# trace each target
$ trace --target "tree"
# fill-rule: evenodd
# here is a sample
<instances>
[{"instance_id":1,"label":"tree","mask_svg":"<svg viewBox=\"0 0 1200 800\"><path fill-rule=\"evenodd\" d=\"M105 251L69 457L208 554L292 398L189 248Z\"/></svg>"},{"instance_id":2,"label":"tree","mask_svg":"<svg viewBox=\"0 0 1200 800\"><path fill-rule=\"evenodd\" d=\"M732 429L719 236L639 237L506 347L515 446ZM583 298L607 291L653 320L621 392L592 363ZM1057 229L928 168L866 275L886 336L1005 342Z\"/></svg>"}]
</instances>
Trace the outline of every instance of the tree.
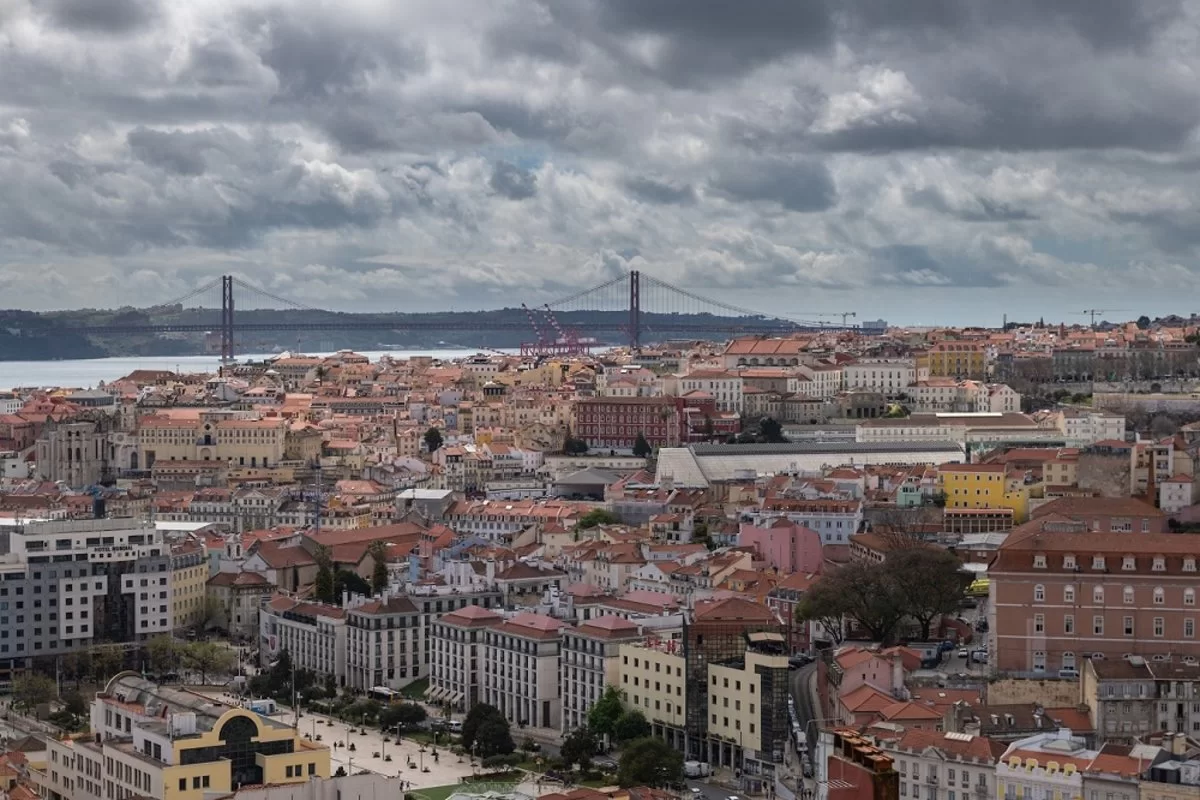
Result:
<instances>
[{"instance_id":1,"label":"tree","mask_svg":"<svg viewBox=\"0 0 1200 800\"><path fill-rule=\"evenodd\" d=\"M675 785L683 780L683 755L660 739L653 737L646 737L628 743L623 750L618 767L618 781L621 787L641 786L660 787Z\"/></svg>"},{"instance_id":2,"label":"tree","mask_svg":"<svg viewBox=\"0 0 1200 800\"><path fill-rule=\"evenodd\" d=\"M1138 317L1136 321L1136 325L1139 330L1145 330L1149 328L1151 324L1151 321L1149 317L1144 315Z\"/></svg>"},{"instance_id":3,"label":"tree","mask_svg":"<svg viewBox=\"0 0 1200 800\"><path fill-rule=\"evenodd\" d=\"M619 691L614 685L608 685L600 699L589 708L587 721L589 729L599 736L607 736L611 737L615 735L615 726L623 711L622 699Z\"/></svg>"},{"instance_id":4,"label":"tree","mask_svg":"<svg viewBox=\"0 0 1200 800\"><path fill-rule=\"evenodd\" d=\"M209 595L205 597L195 627L199 634L214 628L223 629L228 629L228 621L226 611L221 602L216 596Z\"/></svg>"},{"instance_id":5,"label":"tree","mask_svg":"<svg viewBox=\"0 0 1200 800\"><path fill-rule=\"evenodd\" d=\"M334 596L334 582L332 556L329 546L322 544L316 544L313 553L313 558L317 565L317 572L314 583L314 596L320 601L328 603L333 602Z\"/></svg>"},{"instance_id":6,"label":"tree","mask_svg":"<svg viewBox=\"0 0 1200 800\"><path fill-rule=\"evenodd\" d=\"M764 417L759 423L759 433L763 441L769 443L783 443L789 441L783 436L781 423L770 417Z\"/></svg>"},{"instance_id":7,"label":"tree","mask_svg":"<svg viewBox=\"0 0 1200 800\"><path fill-rule=\"evenodd\" d=\"M379 714L380 727L385 730L396 728L401 730L418 725L427 719L427 713L424 707L416 703L402 702L387 706Z\"/></svg>"},{"instance_id":8,"label":"tree","mask_svg":"<svg viewBox=\"0 0 1200 800\"><path fill-rule=\"evenodd\" d=\"M582 455L587 453L589 448L586 442L580 439L567 436L564 441L563 450L566 455Z\"/></svg>"},{"instance_id":9,"label":"tree","mask_svg":"<svg viewBox=\"0 0 1200 800\"><path fill-rule=\"evenodd\" d=\"M368 551L373 561L371 583L372 594L381 594L387 587L389 582L388 565L388 543L382 540L375 540L370 543Z\"/></svg>"},{"instance_id":10,"label":"tree","mask_svg":"<svg viewBox=\"0 0 1200 800\"><path fill-rule=\"evenodd\" d=\"M561 758L568 766L577 765L583 771L590 769L592 756L598 751L599 745L596 734L586 725L577 728L570 732L564 739L560 749Z\"/></svg>"},{"instance_id":11,"label":"tree","mask_svg":"<svg viewBox=\"0 0 1200 800\"><path fill-rule=\"evenodd\" d=\"M822 576L810 590L828 591L841 598L845 615L853 619L873 639L882 643L890 643L900 622L906 614L906 599L900 595L896 583L884 565L872 562L853 561L832 572Z\"/></svg>"},{"instance_id":12,"label":"tree","mask_svg":"<svg viewBox=\"0 0 1200 800\"><path fill-rule=\"evenodd\" d=\"M617 515L604 509L596 508L583 515L579 520L577 524L577 529L589 529L602 525L619 524L621 521Z\"/></svg>"},{"instance_id":13,"label":"tree","mask_svg":"<svg viewBox=\"0 0 1200 800\"><path fill-rule=\"evenodd\" d=\"M80 692L73 690L65 694L62 698L64 711L71 716L77 719L81 719L87 716L89 712L89 707Z\"/></svg>"},{"instance_id":14,"label":"tree","mask_svg":"<svg viewBox=\"0 0 1200 800\"><path fill-rule=\"evenodd\" d=\"M20 674L13 680L12 689L14 704L28 710L32 709L41 704L50 702L56 695L56 685L54 680L48 676L35 672Z\"/></svg>"},{"instance_id":15,"label":"tree","mask_svg":"<svg viewBox=\"0 0 1200 800\"><path fill-rule=\"evenodd\" d=\"M267 680L266 685L268 694L274 697L290 696L292 692L292 682L293 664L288 649L282 649L266 674Z\"/></svg>"},{"instance_id":16,"label":"tree","mask_svg":"<svg viewBox=\"0 0 1200 800\"><path fill-rule=\"evenodd\" d=\"M343 592L367 596L372 596L372 588L370 584L355 572L345 569L339 569L334 576L333 595L333 602L340 604Z\"/></svg>"},{"instance_id":17,"label":"tree","mask_svg":"<svg viewBox=\"0 0 1200 800\"><path fill-rule=\"evenodd\" d=\"M118 648L111 646L97 646L90 649L90 659L93 675L98 682L105 682L121 670L124 665L124 653Z\"/></svg>"},{"instance_id":18,"label":"tree","mask_svg":"<svg viewBox=\"0 0 1200 800\"><path fill-rule=\"evenodd\" d=\"M917 622L921 630L921 641L928 641L933 621L943 615L952 613L957 609L972 578L963 570L960 560L948 551L930 547L917 547L890 552L884 564L902 599L904 611Z\"/></svg>"},{"instance_id":19,"label":"tree","mask_svg":"<svg viewBox=\"0 0 1200 800\"><path fill-rule=\"evenodd\" d=\"M228 673L234 668L236 660L234 653L221 643L204 641L198 641L185 644L182 653L182 661L188 668L201 673L201 684L207 684L207 680L210 673Z\"/></svg>"},{"instance_id":20,"label":"tree","mask_svg":"<svg viewBox=\"0 0 1200 800\"><path fill-rule=\"evenodd\" d=\"M441 431L435 427L429 427L425 433L423 438L427 449L430 454L435 452L442 447L444 440Z\"/></svg>"},{"instance_id":21,"label":"tree","mask_svg":"<svg viewBox=\"0 0 1200 800\"><path fill-rule=\"evenodd\" d=\"M715 427L714 422L711 416L705 414L703 427L703 431L706 441L712 442L715 436Z\"/></svg>"},{"instance_id":22,"label":"tree","mask_svg":"<svg viewBox=\"0 0 1200 800\"><path fill-rule=\"evenodd\" d=\"M508 755L516 749L510 730L510 726L508 720L501 716L493 716L486 719L480 724L475 736L475 753L482 758L498 755Z\"/></svg>"},{"instance_id":23,"label":"tree","mask_svg":"<svg viewBox=\"0 0 1200 800\"><path fill-rule=\"evenodd\" d=\"M795 612L799 621L819 624L834 645L838 647L844 640L844 621L847 605L832 582L823 582L818 580L802 595Z\"/></svg>"},{"instance_id":24,"label":"tree","mask_svg":"<svg viewBox=\"0 0 1200 800\"><path fill-rule=\"evenodd\" d=\"M637 436L634 443L632 451L634 456L640 458L647 458L652 454L653 449L642 432L638 432Z\"/></svg>"},{"instance_id":25,"label":"tree","mask_svg":"<svg viewBox=\"0 0 1200 800\"><path fill-rule=\"evenodd\" d=\"M619 742L626 742L650 736L652 728L643 713L637 710L628 710L623 712L616 722L614 729L615 739Z\"/></svg>"},{"instance_id":26,"label":"tree","mask_svg":"<svg viewBox=\"0 0 1200 800\"><path fill-rule=\"evenodd\" d=\"M160 675L177 669L180 658L180 645L171 635L165 634L150 639L145 646L146 657L153 672Z\"/></svg>"},{"instance_id":27,"label":"tree","mask_svg":"<svg viewBox=\"0 0 1200 800\"><path fill-rule=\"evenodd\" d=\"M484 703L479 703L471 707L463 721L461 736L461 744L465 750L470 751L476 739L476 735L481 724L488 719L495 718L504 719L503 714L494 706Z\"/></svg>"}]
</instances>

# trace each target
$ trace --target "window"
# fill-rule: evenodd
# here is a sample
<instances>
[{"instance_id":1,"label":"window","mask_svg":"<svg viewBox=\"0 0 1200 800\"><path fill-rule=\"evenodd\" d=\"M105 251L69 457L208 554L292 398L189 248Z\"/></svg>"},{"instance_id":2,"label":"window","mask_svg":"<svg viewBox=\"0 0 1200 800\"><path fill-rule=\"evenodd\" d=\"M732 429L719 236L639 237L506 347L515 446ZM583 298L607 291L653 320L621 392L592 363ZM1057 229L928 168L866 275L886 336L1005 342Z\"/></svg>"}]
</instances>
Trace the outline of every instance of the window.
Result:
<instances>
[{"instance_id":1,"label":"window","mask_svg":"<svg viewBox=\"0 0 1200 800\"><path fill-rule=\"evenodd\" d=\"M1036 614L1034 617L1034 633L1043 633L1045 629L1045 618L1043 614Z\"/></svg>"},{"instance_id":2,"label":"window","mask_svg":"<svg viewBox=\"0 0 1200 800\"><path fill-rule=\"evenodd\" d=\"M1195 605L1195 590L1190 588L1184 590L1184 605L1193 606Z\"/></svg>"},{"instance_id":3,"label":"window","mask_svg":"<svg viewBox=\"0 0 1200 800\"><path fill-rule=\"evenodd\" d=\"M1063 598L1064 602L1071 603L1075 603L1075 589L1074 585L1065 585L1063 591Z\"/></svg>"},{"instance_id":4,"label":"window","mask_svg":"<svg viewBox=\"0 0 1200 800\"><path fill-rule=\"evenodd\" d=\"M1134 590L1132 586L1125 586L1123 590L1123 602L1128 605L1130 604L1134 604L1135 598Z\"/></svg>"},{"instance_id":5,"label":"window","mask_svg":"<svg viewBox=\"0 0 1200 800\"><path fill-rule=\"evenodd\" d=\"M1183 626L1184 634L1184 638L1194 638L1195 630L1195 622L1194 618L1185 618Z\"/></svg>"},{"instance_id":6,"label":"window","mask_svg":"<svg viewBox=\"0 0 1200 800\"><path fill-rule=\"evenodd\" d=\"M1164 617L1155 617L1153 621L1154 632L1154 636L1160 638L1164 636Z\"/></svg>"},{"instance_id":7,"label":"window","mask_svg":"<svg viewBox=\"0 0 1200 800\"><path fill-rule=\"evenodd\" d=\"M1125 556L1122 561L1122 569L1125 571L1136 571L1136 558L1132 556Z\"/></svg>"},{"instance_id":8,"label":"window","mask_svg":"<svg viewBox=\"0 0 1200 800\"><path fill-rule=\"evenodd\" d=\"M1152 567L1152 571L1160 572L1165 570L1165 557L1161 556L1157 556L1153 558Z\"/></svg>"},{"instance_id":9,"label":"window","mask_svg":"<svg viewBox=\"0 0 1200 800\"><path fill-rule=\"evenodd\" d=\"M1093 589L1093 604L1104 604L1104 586L1095 586Z\"/></svg>"},{"instance_id":10,"label":"window","mask_svg":"<svg viewBox=\"0 0 1200 800\"><path fill-rule=\"evenodd\" d=\"M1065 615L1063 619L1064 634L1070 635L1074 634L1074 620L1073 615Z\"/></svg>"},{"instance_id":11,"label":"window","mask_svg":"<svg viewBox=\"0 0 1200 800\"><path fill-rule=\"evenodd\" d=\"M1077 565L1076 564L1076 557L1072 554L1068 554L1063 557L1063 569L1075 569Z\"/></svg>"},{"instance_id":12,"label":"window","mask_svg":"<svg viewBox=\"0 0 1200 800\"><path fill-rule=\"evenodd\" d=\"M1101 570L1105 569L1105 556L1093 556L1092 564L1092 568L1096 570Z\"/></svg>"},{"instance_id":13,"label":"window","mask_svg":"<svg viewBox=\"0 0 1200 800\"><path fill-rule=\"evenodd\" d=\"M1182 567L1182 571L1187 572L1196 572L1196 559L1193 557L1188 557L1183 560Z\"/></svg>"},{"instance_id":14,"label":"window","mask_svg":"<svg viewBox=\"0 0 1200 800\"><path fill-rule=\"evenodd\" d=\"M1045 569L1047 566L1047 562L1045 554L1035 554L1034 557L1033 564L1034 568Z\"/></svg>"},{"instance_id":15,"label":"window","mask_svg":"<svg viewBox=\"0 0 1200 800\"><path fill-rule=\"evenodd\" d=\"M1102 636L1104 632L1104 617L1099 615L1093 617L1093 634L1097 636Z\"/></svg>"},{"instance_id":16,"label":"window","mask_svg":"<svg viewBox=\"0 0 1200 800\"><path fill-rule=\"evenodd\" d=\"M1134 618L1131 616L1125 616L1123 619L1124 636L1134 636Z\"/></svg>"},{"instance_id":17,"label":"window","mask_svg":"<svg viewBox=\"0 0 1200 800\"><path fill-rule=\"evenodd\" d=\"M1165 593L1163 587L1156 587L1153 592L1153 603L1156 605L1163 605L1165 601Z\"/></svg>"},{"instance_id":18,"label":"window","mask_svg":"<svg viewBox=\"0 0 1200 800\"><path fill-rule=\"evenodd\" d=\"M1045 589L1044 585L1039 584L1034 586L1034 602L1043 602L1045 599Z\"/></svg>"},{"instance_id":19,"label":"window","mask_svg":"<svg viewBox=\"0 0 1200 800\"><path fill-rule=\"evenodd\" d=\"M1046 655L1045 651L1034 651L1033 656L1033 671L1038 672L1044 672L1046 667Z\"/></svg>"}]
</instances>

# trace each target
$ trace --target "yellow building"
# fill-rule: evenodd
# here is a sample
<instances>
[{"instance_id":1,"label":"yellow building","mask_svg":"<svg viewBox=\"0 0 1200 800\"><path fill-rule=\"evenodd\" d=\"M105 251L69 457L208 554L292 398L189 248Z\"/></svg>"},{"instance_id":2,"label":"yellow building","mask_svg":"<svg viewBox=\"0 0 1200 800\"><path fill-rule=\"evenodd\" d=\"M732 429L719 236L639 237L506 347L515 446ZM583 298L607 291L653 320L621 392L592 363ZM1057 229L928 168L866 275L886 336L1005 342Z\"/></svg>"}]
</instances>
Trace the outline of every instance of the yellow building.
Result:
<instances>
[{"instance_id":1,"label":"yellow building","mask_svg":"<svg viewBox=\"0 0 1200 800\"><path fill-rule=\"evenodd\" d=\"M91 709L91 737L69 740L49 739L46 769L33 777L49 800L84 800L88 798L117 798L131 795L155 797L164 800L200 800L215 793L228 793L243 785L304 784L314 777L330 778L330 753L328 747L305 740L291 727L252 712L182 689L159 686L130 671L115 676L95 699Z\"/></svg>"},{"instance_id":2,"label":"yellow building","mask_svg":"<svg viewBox=\"0 0 1200 800\"><path fill-rule=\"evenodd\" d=\"M986 356L984 346L979 342L949 340L933 344L917 361L918 372L921 367L927 367L929 376L981 380L987 377Z\"/></svg>"},{"instance_id":3,"label":"yellow building","mask_svg":"<svg viewBox=\"0 0 1200 800\"><path fill-rule=\"evenodd\" d=\"M285 458L288 427L286 420L244 418L225 412L206 411L193 418L154 416L143 418L139 426L139 445L141 462L147 470L157 461L219 461L238 467L272 467Z\"/></svg>"},{"instance_id":4,"label":"yellow building","mask_svg":"<svg viewBox=\"0 0 1200 800\"><path fill-rule=\"evenodd\" d=\"M1012 510L1015 523L1020 524L1028 518L1029 491L1021 479L1008 479L1005 464L962 464L952 463L939 466L939 486L945 498L945 508L990 509L1008 508Z\"/></svg>"},{"instance_id":5,"label":"yellow building","mask_svg":"<svg viewBox=\"0 0 1200 800\"><path fill-rule=\"evenodd\" d=\"M686 678L687 671L681 642L671 639L650 639L643 642L622 644L619 649L618 663L620 672L619 688L628 707L642 712L651 725L654 735L664 738L668 744L680 748L684 747Z\"/></svg>"},{"instance_id":6,"label":"yellow building","mask_svg":"<svg viewBox=\"0 0 1200 800\"><path fill-rule=\"evenodd\" d=\"M171 605L171 630L177 631L193 626L202 621L205 606L206 586L209 575L207 555L204 545L197 541L189 540L173 547L171 553L171 572L169 578Z\"/></svg>"}]
</instances>

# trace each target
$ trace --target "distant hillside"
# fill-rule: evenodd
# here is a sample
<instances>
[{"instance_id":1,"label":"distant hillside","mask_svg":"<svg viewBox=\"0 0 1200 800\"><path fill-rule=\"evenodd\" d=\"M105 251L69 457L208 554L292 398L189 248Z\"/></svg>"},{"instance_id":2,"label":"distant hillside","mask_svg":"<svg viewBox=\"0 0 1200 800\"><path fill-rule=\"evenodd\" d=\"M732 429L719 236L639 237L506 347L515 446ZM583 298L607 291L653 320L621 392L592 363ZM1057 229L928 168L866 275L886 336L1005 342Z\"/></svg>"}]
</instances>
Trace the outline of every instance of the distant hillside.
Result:
<instances>
[{"instance_id":1,"label":"distant hillside","mask_svg":"<svg viewBox=\"0 0 1200 800\"><path fill-rule=\"evenodd\" d=\"M292 349L319 351L347 348L359 350L454 348L515 348L536 338L524 311L518 308L473 312L441 312L381 314L358 314L322 311L238 310L237 319L242 323L269 324L301 320L315 324L368 320L395 323L395 330L295 332L287 331L242 334L236 349L242 353ZM89 309L43 313L20 311L0 311L0 360L43 360L121 356L168 356L206 353L204 334L156 334L88 337L72 331L76 327L117 324L162 324L169 323L209 325L216 331L220 314L219 309L178 308L97 310ZM627 318L625 311L603 312L559 312L559 324L586 337L596 324L623 325ZM655 334L655 324L692 324L713 320L709 315L669 314L642 314L643 341L680 337L678 333ZM517 331L467 331L467 325L503 323L521 326ZM444 331L405 331L405 322L444 323ZM611 331L596 336L603 345L622 344L626 336ZM753 325L759 318L745 318L739 322Z\"/></svg>"}]
</instances>

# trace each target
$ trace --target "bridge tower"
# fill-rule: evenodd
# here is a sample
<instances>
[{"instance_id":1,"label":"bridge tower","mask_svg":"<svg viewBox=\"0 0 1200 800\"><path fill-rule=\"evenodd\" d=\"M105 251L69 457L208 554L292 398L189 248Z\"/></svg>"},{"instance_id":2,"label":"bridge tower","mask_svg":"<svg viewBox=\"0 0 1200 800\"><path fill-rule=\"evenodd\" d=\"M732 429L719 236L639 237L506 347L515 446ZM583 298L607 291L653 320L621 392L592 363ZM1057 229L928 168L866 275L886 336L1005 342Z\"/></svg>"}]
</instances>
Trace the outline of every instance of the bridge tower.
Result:
<instances>
[{"instance_id":1,"label":"bridge tower","mask_svg":"<svg viewBox=\"0 0 1200 800\"><path fill-rule=\"evenodd\" d=\"M235 353L234 330L234 299L233 292L234 280L233 276L226 275L221 277L222 291L222 309L220 333L221 341L221 360L227 363L233 361Z\"/></svg>"},{"instance_id":2,"label":"bridge tower","mask_svg":"<svg viewBox=\"0 0 1200 800\"><path fill-rule=\"evenodd\" d=\"M629 275L629 286L630 290L628 331L629 335L629 345L631 350L636 350L640 348L640 271L632 270Z\"/></svg>"}]
</instances>

